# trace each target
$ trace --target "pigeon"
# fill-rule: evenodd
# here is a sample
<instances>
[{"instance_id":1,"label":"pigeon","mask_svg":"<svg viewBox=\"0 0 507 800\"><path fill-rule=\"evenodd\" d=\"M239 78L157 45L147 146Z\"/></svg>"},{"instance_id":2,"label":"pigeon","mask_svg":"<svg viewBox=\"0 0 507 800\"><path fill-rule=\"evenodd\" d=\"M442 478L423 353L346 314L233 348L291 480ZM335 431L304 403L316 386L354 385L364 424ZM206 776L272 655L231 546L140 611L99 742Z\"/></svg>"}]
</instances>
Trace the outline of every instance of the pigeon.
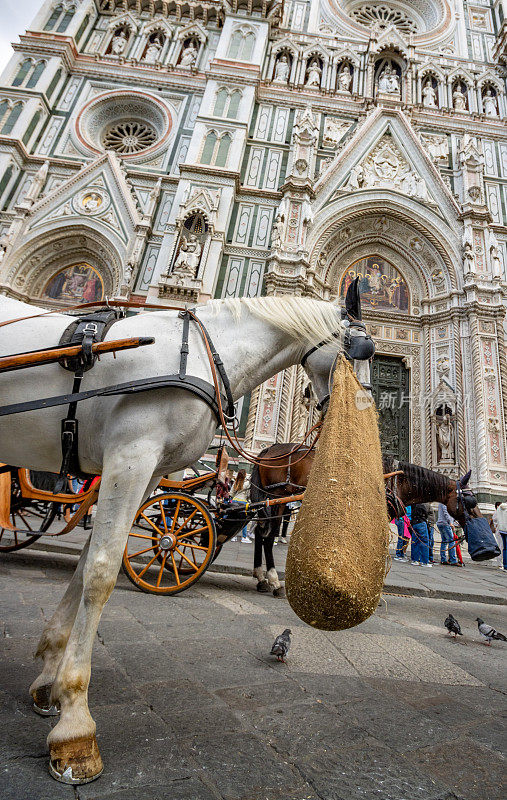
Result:
<instances>
[{"instance_id":1,"label":"pigeon","mask_svg":"<svg viewBox=\"0 0 507 800\"><path fill-rule=\"evenodd\" d=\"M486 623L479 616L476 620L478 624L478 628L481 635L487 639L486 644L491 646L491 640L495 639L496 640L507 641L507 637L504 635L498 632L491 626Z\"/></svg>"},{"instance_id":2,"label":"pigeon","mask_svg":"<svg viewBox=\"0 0 507 800\"><path fill-rule=\"evenodd\" d=\"M450 613L445 620L444 625L446 627L450 634L454 634L454 638L457 638L457 634L463 636L460 625L456 618Z\"/></svg>"},{"instance_id":3,"label":"pigeon","mask_svg":"<svg viewBox=\"0 0 507 800\"><path fill-rule=\"evenodd\" d=\"M291 643L290 635L292 633L290 629L285 629L282 634L278 635L273 644L270 653L271 654L276 656L278 661L285 663L285 657L287 656Z\"/></svg>"}]
</instances>

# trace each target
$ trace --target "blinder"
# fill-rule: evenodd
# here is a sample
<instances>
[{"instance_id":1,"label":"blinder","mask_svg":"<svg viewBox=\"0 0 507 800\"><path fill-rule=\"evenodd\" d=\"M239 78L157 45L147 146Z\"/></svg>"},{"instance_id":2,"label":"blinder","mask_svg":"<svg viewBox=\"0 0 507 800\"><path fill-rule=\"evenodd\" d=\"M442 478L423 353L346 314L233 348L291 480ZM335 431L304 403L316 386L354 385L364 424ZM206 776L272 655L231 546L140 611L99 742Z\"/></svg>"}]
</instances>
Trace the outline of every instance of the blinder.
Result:
<instances>
[{"instance_id":1,"label":"blinder","mask_svg":"<svg viewBox=\"0 0 507 800\"><path fill-rule=\"evenodd\" d=\"M375 352L375 345L370 335L366 333L366 328L364 324L359 322L355 322L347 327L344 340L344 353L347 358L352 361L357 360L362 361L371 359ZM351 328L363 331L365 336L351 336Z\"/></svg>"},{"instance_id":2,"label":"blinder","mask_svg":"<svg viewBox=\"0 0 507 800\"><path fill-rule=\"evenodd\" d=\"M351 320L347 318L343 321L346 328L344 338L344 354L347 359L353 362L356 360L361 361L370 360L373 356L375 352L375 345L370 335L366 333L366 325L357 319ZM300 363L304 367L308 357L322 347L330 343L332 338L320 342L305 352ZM330 398L330 393L326 393L316 405L317 411L322 411L324 407ZM364 336L351 336L351 329L356 329L363 332ZM330 370L329 384L331 385L331 376L334 372L334 370L338 356L337 355ZM362 384L364 389L371 391L371 384ZM335 338L340 338L340 334L338 331L331 335Z\"/></svg>"}]
</instances>

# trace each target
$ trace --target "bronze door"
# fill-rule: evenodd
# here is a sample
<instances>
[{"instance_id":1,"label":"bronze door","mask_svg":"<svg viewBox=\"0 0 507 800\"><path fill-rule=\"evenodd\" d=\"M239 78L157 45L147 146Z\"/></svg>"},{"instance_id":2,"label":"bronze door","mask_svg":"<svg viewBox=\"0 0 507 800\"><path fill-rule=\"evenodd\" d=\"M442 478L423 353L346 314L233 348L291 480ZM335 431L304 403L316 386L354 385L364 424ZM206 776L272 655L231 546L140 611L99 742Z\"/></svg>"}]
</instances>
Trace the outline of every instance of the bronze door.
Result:
<instances>
[{"instance_id":1,"label":"bronze door","mask_svg":"<svg viewBox=\"0 0 507 800\"><path fill-rule=\"evenodd\" d=\"M379 422L382 453L407 462L410 456L409 433L410 410L409 403L409 372L401 358L375 355L371 370L371 377L373 393L379 415Z\"/></svg>"}]
</instances>

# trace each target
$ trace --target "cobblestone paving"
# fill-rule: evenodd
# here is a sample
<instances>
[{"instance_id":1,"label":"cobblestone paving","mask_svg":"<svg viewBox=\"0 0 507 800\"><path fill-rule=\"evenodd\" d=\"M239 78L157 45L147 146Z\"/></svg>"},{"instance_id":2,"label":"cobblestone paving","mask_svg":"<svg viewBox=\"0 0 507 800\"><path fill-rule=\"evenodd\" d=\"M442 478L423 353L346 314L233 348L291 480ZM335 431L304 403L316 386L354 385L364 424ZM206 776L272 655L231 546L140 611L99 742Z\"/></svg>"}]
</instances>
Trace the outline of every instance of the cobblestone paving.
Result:
<instances>
[{"instance_id":1,"label":"cobblestone paving","mask_svg":"<svg viewBox=\"0 0 507 800\"><path fill-rule=\"evenodd\" d=\"M139 593L122 576L101 620L94 653L90 704L106 769L98 782L76 788L55 783L48 775L45 738L53 721L33 715L26 690L38 671L32 657L41 628L62 595L73 561L69 557L27 554L0 558L0 618L3 634L0 656L0 800L325 800L505 800L505 767L506 645L496 641L490 649L481 644L474 620L479 615L501 630L507 627L505 607L425 598L389 597L370 620L350 631L325 633L303 626L285 601L253 592L250 578L209 573L195 588L174 598L159 598ZM267 655L274 635L287 626L293 628L293 646L287 667ZM465 633L464 640L452 641L441 624L450 609L457 616Z\"/></svg>"}]
</instances>

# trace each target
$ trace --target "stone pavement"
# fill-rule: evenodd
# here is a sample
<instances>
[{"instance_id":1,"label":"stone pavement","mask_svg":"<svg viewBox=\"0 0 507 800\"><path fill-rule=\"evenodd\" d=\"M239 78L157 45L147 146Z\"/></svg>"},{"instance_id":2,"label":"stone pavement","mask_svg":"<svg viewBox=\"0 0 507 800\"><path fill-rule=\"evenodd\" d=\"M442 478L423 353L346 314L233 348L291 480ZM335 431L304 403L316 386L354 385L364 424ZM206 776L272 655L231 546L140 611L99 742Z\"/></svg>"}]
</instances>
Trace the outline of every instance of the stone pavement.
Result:
<instances>
[{"instance_id":1,"label":"stone pavement","mask_svg":"<svg viewBox=\"0 0 507 800\"><path fill-rule=\"evenodd\" d=\"M35 716L26 692L38 669L31 657L44 621L51 614L71 574L75 557L31 551L0 556L0 622L4 631L0 653L0 799L5 800L373 800L504 800L507 794L502 717L506 710L506 643L498 642L487 648L480 642L474 617L480 616L499 629L507 629L506 610L501 606L416 597L386 596L371 619L351 630L329 633L308 628L296 618L286 601L255 593L250 577L207 573L195 587L173 598L163 598L140 593L122 576L103 613L94 650L90 703L106 768L101 779L78 788L57 784L48 776L45 737L54 720ZM288 665L278 664L268 653L275 635L288 626L294 633ZM454 643L441 624L450 610L459 619L466 636Z\"/></svg>"},{"instance_id":2,"label":"stone pavement","mask_svg":"<svg viewBox=\"0 0 507 800\"><path fill-rule=\"evenodd\" d=\"M497 558L493 562L474 563L470 560L465 545L462 549L465 568L442 567L438 560L432 569L412 567L409 562L398 562L393 560L385 582L385 593L406 594L429 597L450 598L498 604L507 604L507 573L498 568L500 562ZM247 545L238 541L226 543L215 563L210 566L211 571L251 576L253 564L253 544ZM51 552L78 555L88 535L80 527L63 537L41 537L31 548ZM283 581L287 546L280 543L274 550L275 564ZM439 545L435 549L435 554L439 559ZM394 555L395 547L391 546L391 555Z\"/></svg>"}]
</instances>

